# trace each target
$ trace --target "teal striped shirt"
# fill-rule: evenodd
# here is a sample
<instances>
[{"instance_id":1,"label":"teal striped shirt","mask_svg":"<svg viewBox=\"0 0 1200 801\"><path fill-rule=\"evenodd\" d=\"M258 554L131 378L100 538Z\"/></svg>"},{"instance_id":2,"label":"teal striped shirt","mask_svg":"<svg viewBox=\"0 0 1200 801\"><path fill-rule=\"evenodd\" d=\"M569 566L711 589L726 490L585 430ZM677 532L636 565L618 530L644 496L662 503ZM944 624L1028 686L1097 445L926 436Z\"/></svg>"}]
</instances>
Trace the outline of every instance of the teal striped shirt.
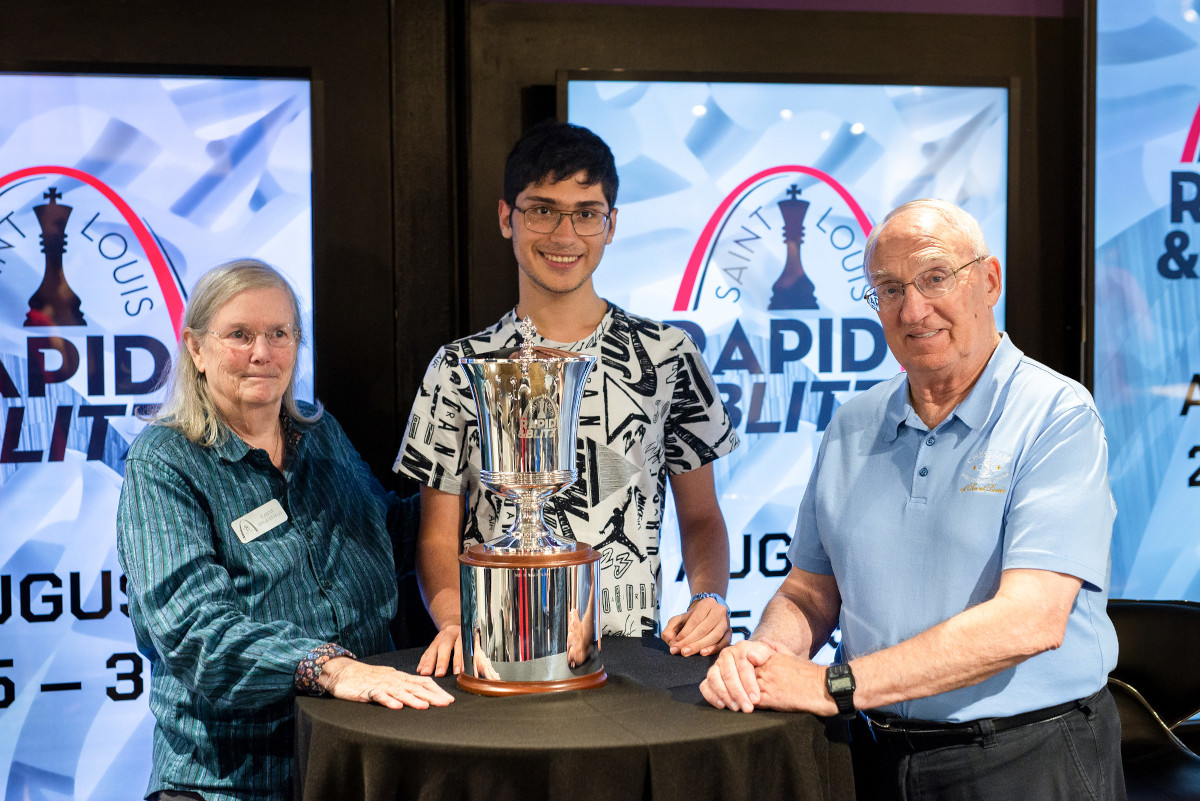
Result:
<instances>
[{"instance_id":1,"label":"teal striped shirt","mask_svg":"<svg viewBox=\"0 0 1200 801\"><path fill-rule=\"evenodd\" d=\"M388 526L393 504L328 412L315 425L305 428L290 454L285 473L279 473L263 450L252 449L233 434L213 448L193 444L172 428L152 424L130 446L118 512L118 558L128 578L129 610L139 648L151 663L150 707L156 718L149 793L162 789L192 790L212 799L283 798L291 796L294 684L299 663L314 648L331 641L361 656L392 650L388 625L396 610L397 590ZM288 519L248 542L238 539L231 524L273 500L278 501Z\"/></svg>"}]
</instances>

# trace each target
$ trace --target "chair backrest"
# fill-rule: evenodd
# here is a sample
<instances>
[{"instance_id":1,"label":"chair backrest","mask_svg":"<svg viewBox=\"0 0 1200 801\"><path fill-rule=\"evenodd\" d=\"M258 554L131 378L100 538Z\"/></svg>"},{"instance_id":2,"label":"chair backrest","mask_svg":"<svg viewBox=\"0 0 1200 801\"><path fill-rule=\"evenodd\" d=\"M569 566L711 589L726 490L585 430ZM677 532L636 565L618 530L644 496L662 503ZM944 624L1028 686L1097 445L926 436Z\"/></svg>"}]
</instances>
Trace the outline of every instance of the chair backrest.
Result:
<instances>
[{"instance_id":1,"label":"chair backrest","mask_svg":"<svg viewBox=\"0 0 1200 801\"><path fill-rule=\"evenodd\" d=\"M1108 614L1115 627L1119 643L1118 663L1110 676L1135 688L1170 729L1200 712L1200 603L1187 601L1114 599L1109 601Z\"/></svg>"},{"instance_id":2,"label":"chair backrest","mask_svg":"<svg viewBox=\"0 0 1200 801\"><path fill-rule=\"evenodd\" d=\"M1110 676L1108 684L1119 713L1122 731L1121 742L1123 772L1129 801L1200 801L1200 757L1190 751L1166 726L1136 690L1123 682Z\"/></svg>"},{"instance_id":3,"label":"chair backrest","mask_svg":"<svg viewBox=\"0 0 1200 801\"><path fill-rule=\"evenodd\" d=\"M1164 722L1135 688L1110 676L1108 684L1120 715L1122 728L1122 759L1127 762L1150 756L1180 749L1187 751L1186 746L1174 736Z\"/></svg>"}]
</instances>

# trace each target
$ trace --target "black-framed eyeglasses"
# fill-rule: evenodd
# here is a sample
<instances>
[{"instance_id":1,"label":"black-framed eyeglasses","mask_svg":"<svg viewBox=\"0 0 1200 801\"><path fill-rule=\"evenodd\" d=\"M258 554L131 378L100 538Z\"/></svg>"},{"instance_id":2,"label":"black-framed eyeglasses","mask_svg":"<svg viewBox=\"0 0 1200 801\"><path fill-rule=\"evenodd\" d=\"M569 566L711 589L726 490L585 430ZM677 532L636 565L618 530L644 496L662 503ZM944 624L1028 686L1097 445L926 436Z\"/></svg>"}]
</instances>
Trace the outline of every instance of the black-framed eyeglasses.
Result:
<instances>
[{"instance_id":1,"label":"black-framed eyeglasses","mask_svg":"<svg viewBox=\"0 0 1200 801\"><path fill-rule=\"evenodd\" d=\"M234 327L223 332L209 330L207 333L213 335L225 346L234 350L249 350L260 335L273 348L285 348L294 346L297 342L294 330L291 324L281 326L276 326L264 331L253 331L243 327Z\"/></svg>"},{"instance_id":2,"label":"black-framed eyeglasses","mask_svg":"<svg viewBox=\"0 0 1200 801\"><path fill-rule=\"evenodd\" d=\"M526 227L533 232L545 234L553 233L557 228L563 216L569 216L575 233L581 236L593 236L603 233L609 224L611 213L604 213L594 209L581 209L571 212L564 212L545 205L538 205L523 209L514 206L515 210L523 214Z\"/></svg>"},{"instance_id":3,"label":"black-framed eyeglasses","mask_svg":"<svg viewBox=\"0 0 1200 801\"><path fill-rule=\"evenodd\" d=\"M930 299L946 295L956 287L958 273L989 257L980 254L958 268L936 267L918 274L909 282L885 281L866 290L864 298L873 310L893 308L900 305L903 300L906 286L913 285L921 295Z\"/></svg>"}]
</instances>

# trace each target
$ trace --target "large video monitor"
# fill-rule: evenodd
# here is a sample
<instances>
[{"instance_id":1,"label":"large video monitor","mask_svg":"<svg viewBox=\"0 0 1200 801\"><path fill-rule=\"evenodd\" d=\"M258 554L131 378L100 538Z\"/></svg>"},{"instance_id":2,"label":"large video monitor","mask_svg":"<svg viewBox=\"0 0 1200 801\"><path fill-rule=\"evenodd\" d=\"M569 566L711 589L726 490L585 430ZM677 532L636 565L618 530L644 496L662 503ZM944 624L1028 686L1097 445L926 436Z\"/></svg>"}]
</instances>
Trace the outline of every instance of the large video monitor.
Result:
<instances>
[{"instance_id":1,"label":"large video monitor","mask_svg":"<svg viewBox=\"0 0 1200 801\"><path fill-rule=\"evenodd\" d=\"M585 70L559 74L559 117L592 129L613 148L620 179L615 237L594 280L601 295L633 312L673 322L688 331L702 349L743 445L716 465L718 490L730 537L733 578L728 595L738 632L747 635L787 568L785 553L816 450L833 411L852 395L900 371L888 351L876 315L863 300L862 248L872 225L894 207L911 199L934 197L956 202L979 219L992 252L1005 264L1013 89L1007 85L932 85L788 76L671 75ZM685 607L689 595L681 572L675 516L670 508L661 539L663 618ZM1004 299L997 308L998 326L1004 327Z\"/></svg>"},{"instance_id":2,"label":"large video monitor","mask_svg":"<svg viewBox=\"0 0 1200 801\"><path fill-rule=\"evenodd\" d=\"M135 648L115 546L115 518L126 450L145 423L138 411L158 400L157 379L170 368L188 295L200 274L219 263L239 257L259 257L287 274L302 301L304 329L313 331L311 90L308 78L0 72L0 464L0 795L6 798L140 799L150 764L149 665ZM302 349L297 397L313 397L313 353Z\"/></svg>"},{"instance_id":3,"label":"large video monitor","mask_svg":"<svg viewBox=\"0 0 1200 801\"><path fill-rule=\"evenodd\" d=\"M1200 133L1200 18L1193 4L1159 0L1101 0L1097 5L1094 230L1094 309L1090 344L1095 398L1105 425L1110 455L1110 477L1118 510L1114 528L1112 578L1114 597L1200 600L1200 549L1196 535L1200 506L1200 271L1197 267L1200 215L1200 168L1197 164Z\"/></svg>"}]
</instances>

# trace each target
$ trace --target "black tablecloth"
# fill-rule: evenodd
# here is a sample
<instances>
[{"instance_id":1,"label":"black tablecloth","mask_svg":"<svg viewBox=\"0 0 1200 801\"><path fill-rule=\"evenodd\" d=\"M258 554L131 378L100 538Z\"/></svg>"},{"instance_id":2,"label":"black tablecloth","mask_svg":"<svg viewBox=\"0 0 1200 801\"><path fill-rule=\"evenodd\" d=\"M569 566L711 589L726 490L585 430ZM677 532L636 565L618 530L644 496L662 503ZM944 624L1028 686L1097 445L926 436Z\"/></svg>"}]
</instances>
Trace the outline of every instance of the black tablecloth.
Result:
<instances>
[{"instance_id":1,"label":"black tablecloth","mask_svg":"<svg viewBox=\"0 0 1200 801\"><path fill-rule=\"evenodd\" d=\"M842 724L801 713L754 712L746 715L709 707L697 689L712 659L672 657L659 640L612 637L602 642L608 685L597 689L501 698L477 696L460 691L452 678L438 680L457 699L448 708L394 710L328 698L298 698L296 796L303 799L478 799L482 801L554 799L642 799L694 801L705 799L823 799L852 801L854 795L849 749L826 736ZM413 648L366 660L412 672L422 651Z\"/></svg>"}]
</instances>

